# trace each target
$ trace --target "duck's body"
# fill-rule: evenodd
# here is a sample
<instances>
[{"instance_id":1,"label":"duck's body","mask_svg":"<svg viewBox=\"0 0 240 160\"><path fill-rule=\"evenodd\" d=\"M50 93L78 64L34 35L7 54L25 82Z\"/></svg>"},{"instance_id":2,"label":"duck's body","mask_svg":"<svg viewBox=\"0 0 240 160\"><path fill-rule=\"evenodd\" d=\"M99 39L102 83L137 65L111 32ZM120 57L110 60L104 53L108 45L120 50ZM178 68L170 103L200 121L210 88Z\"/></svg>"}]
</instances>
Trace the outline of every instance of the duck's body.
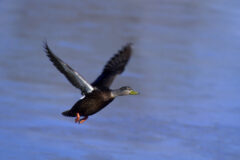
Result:
<instances>
[{"instance_id":1,"label":"duck's body","mask_svg":"<svg viewBox=\"0 0 240 160\"><path fill-rule=\"evenodd\" d=\"M113 101L115 97L119 96L128 95L134 95L139 94L134 91L129 87L121 87L120 89L112 90L109 88L113 81L117 75L122 73L131 55L132 50L130 44L128 44L124 47L108 61L99 77L90 85L80 74L73 70L70 66L65 63L59 58L51 51L45 42L45 50L48 56L58 70L65 75L65 76L74 86L82 91L83 97L78 101L75 104L71 109L61 113L65 116L76 117L75 122L83 123L89 116L95 114L106 106ZM80 120L80 116L84 116L84 118Z\"/></svg>"},{"instance_id":2,"label":"duck's body","mask_svg":"<svg viewBox=\"0 0 240 160\"><path fill-rule=\"evenodd\" d=\"M111 91L107 89L106 90L102 90L96 89L94 91L89 94L87 94L81 99L75 103L73 107L69 110L62 113L63 115L67 116L76 117L77 112L78 113L82 116L88 116L92 115L96 113L102 109L115 99L111 96Z\"/></svg>"}]
</instances>

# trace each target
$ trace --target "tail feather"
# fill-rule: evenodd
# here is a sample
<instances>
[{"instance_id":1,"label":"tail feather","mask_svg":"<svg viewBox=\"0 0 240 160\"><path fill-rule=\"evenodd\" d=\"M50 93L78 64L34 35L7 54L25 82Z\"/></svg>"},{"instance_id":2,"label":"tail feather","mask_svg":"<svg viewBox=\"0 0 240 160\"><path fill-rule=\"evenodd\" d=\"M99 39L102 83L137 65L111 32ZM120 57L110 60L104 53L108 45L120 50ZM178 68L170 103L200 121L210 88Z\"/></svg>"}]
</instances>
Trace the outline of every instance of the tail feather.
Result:
<instances>
[{"instance_id":1,"label":"tail feather","mask_svg":"<svg viewBox=\"0 0 240 160\"><path fill-rule=\"evenodd\" d=\"M68 110L63 112L62 111L62 115L70 117L75 117L76 115L72 112L70 111L72 110Z\"/></svg>"}]
</instances>

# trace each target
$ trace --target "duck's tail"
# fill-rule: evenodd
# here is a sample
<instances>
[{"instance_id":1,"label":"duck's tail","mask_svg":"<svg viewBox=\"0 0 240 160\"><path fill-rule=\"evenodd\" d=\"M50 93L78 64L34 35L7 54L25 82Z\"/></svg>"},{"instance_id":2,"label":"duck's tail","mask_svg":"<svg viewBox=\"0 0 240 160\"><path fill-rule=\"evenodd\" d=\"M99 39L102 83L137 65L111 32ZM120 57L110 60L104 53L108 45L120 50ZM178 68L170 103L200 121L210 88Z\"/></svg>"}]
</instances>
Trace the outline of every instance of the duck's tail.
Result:
<instances>
[{"instance_id":1,"label":"duck's tail","mask_svg":"<svg viewBox=\"0 0 240 160\"><path fill-rule=\"evenodd\" d=\"M70 110L68 110L63 112L62 111L62 115L70 117L75 117L77 115L75 114Z\"/></svg>"}]
</instances>

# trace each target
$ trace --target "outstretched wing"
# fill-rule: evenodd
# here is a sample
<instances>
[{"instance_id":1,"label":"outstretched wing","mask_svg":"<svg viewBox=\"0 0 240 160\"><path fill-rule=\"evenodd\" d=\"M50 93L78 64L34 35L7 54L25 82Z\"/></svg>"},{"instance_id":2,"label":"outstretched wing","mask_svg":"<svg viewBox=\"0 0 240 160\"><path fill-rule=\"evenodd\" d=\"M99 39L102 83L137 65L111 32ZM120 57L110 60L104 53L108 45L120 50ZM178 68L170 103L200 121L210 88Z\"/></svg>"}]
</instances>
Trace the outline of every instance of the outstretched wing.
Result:
<instances>
[{"instance_id":1,"label":"outstretched wing","mask_svg":"<svg viewBox=\"0 0 240 160\"><path fill-rule=\"evenodd\" d=\"M48 46L49 45L45 42L44 46L45 50L46 53L50 60L51 61L52 61L54 65L60 72L64 74L64 75L71 83L71 84L77 88L79 88L82 92L82 94L84 94L92 92L94 89L81 75L72 69L69 65L65 63L59 58L54 54L53 53Z\"/></svg>"},{"instance_id":2,"label":"outstretched wing","mask_svg":"<svg viewBox=\"0 0 240 160\"><path fill-rule=\"evenodd\" d=\"M117 54L116 54L108 61L103 70L101 74L92 84L92 86L95 86L99 88L109 88L112 83L114 79L117 75L122 73L124 71L125 67L129 60L131 56L132 50L131 45L133 44L129 43L128 44L124 46L121 50L119 50Z\"/></svg>"}]
</instances>

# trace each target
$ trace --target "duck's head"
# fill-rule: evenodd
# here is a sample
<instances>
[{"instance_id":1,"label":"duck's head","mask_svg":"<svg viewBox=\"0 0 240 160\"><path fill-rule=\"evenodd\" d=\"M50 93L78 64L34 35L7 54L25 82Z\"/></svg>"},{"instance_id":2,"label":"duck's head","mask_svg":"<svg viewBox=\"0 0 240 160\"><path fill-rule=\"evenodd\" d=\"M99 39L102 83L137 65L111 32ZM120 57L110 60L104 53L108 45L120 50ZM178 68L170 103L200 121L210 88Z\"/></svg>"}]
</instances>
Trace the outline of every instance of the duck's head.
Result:
<instances>
[{"instance_id":1,"label":"duck's head","mask_svg":"<svg viewBox=\"0 0 240 160\"><path fill-rule=\"evenodd\" d=\"M132 88L128 86L125 86L120 88L120 92L124 95L138 95L139 93L138 92L133 90Z\"/></svg>"},{"instance_id":2,"label":"duck's head","mask_svg":"<svg viewBox=\"0 0 240 160\"><path fill-rule=\"evenodd\" d=\"M136 91L134 91L131 87L127 86L123 86L125 87L122 87L118 89L112 91L112 96L114 97L118 96L131 95L137 95L140 93Z\"/></svg>"}]
</instances>

